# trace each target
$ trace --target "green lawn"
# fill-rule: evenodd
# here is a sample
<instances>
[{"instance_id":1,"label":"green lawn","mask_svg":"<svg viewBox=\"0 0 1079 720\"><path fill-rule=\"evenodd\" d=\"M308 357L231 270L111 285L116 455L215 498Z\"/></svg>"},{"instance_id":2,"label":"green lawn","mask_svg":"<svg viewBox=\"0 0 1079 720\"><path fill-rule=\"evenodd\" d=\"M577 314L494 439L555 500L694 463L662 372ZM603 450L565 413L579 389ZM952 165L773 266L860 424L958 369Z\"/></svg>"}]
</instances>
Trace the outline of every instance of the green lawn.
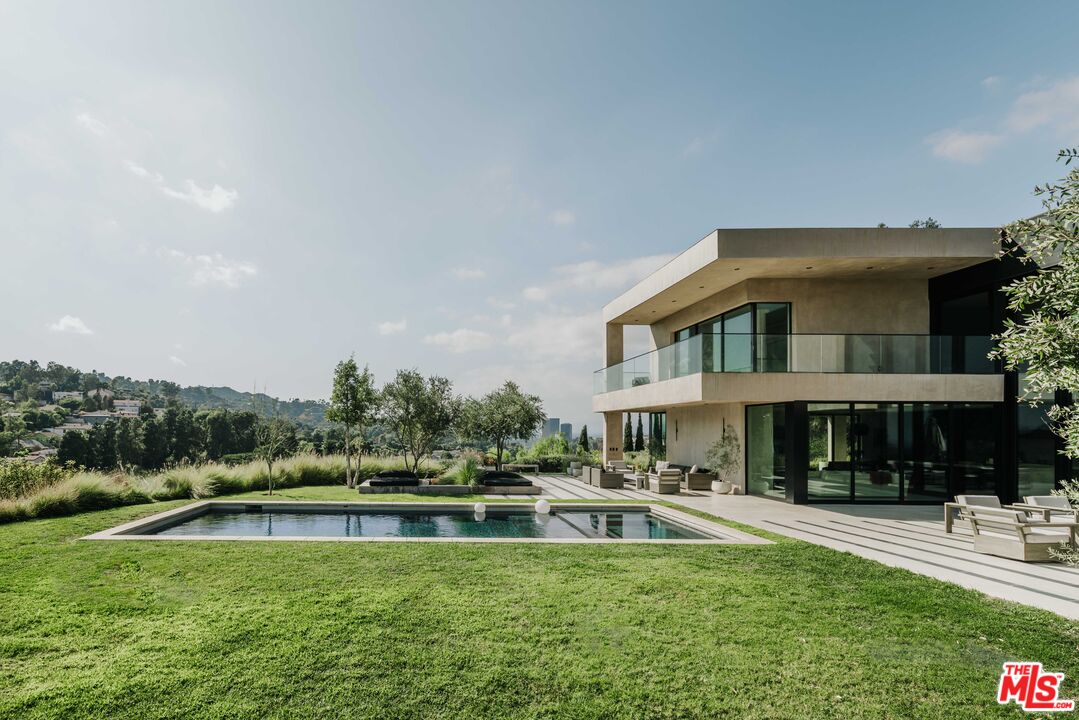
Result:
<instances>
[{"instance_id":1,"label":"green lawn","mask_svg":"<svg viewBox=\"0 0 1079 720\"><path fill-rule=\"evenodd\" d=\"M784 539L771 546L693 546L392 543L90 542L78 537L181 504L172 502L0 526L0 717L125 718L229 717L506 718L974 718L1026 716L1013 706L1001 708L993 700L1001 661L1035 659L1068 674L1067 695L1077 694L1079 624L824 548ZM339 498L335 488L284 490L281 497Z\"/></svg>"}]
</instances>

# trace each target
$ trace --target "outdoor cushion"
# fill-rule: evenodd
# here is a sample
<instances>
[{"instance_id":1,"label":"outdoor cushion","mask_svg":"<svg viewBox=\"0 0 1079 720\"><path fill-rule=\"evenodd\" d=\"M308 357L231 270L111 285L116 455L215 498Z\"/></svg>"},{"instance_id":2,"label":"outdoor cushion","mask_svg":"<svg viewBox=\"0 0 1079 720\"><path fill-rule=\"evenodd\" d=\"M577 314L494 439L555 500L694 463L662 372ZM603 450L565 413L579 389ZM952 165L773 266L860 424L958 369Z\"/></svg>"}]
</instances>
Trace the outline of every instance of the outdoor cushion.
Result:
<instances>
[{"instance_id":1,"label":"outdoor cushion","mask_svg":"<svg viewBox=\"0 0 1079 720\"><path fill-rule=\"evenodd\" d=\"M689 472L691 473L695 473L699 472L698 466L695 464L690 468Z\"/></svg>"},{"instance_id":2,"label":"outdoor cushion","mask_svg":"<svg viewBox=\"0 0 1079 720\"><path fill-rule=\"evenodd\" d=\"M491 486L514 487L524 487L533 485L532 481L524 477L518 473L506 471L491 471L484 474L480 479L482 484Z\"/></svg>"},{"instance_id":3,"label":"outdoor cushion","mask_svg":"<svg viewBox=\"0 0 1079 720\"><path fill-rule=\"evenodd\" d=\"M368 486L377 487L399 486L408 487L419 486L420 482L418 478L413 475L412 477L404 476L381 476L373 478L368 482Z\"/></svg>"}]
</instances>

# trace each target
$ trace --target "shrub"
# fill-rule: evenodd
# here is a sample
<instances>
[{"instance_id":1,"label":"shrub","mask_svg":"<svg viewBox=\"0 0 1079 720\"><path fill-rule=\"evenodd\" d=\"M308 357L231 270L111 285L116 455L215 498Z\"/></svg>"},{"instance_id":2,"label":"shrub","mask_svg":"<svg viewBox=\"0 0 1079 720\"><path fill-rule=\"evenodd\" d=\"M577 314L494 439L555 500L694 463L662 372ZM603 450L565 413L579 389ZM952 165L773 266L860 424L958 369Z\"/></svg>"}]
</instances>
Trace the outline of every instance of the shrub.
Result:
<instances>
[{"instance_id":1,"label":"shrub","mask_svg":"<svg viewBox=\"0 0 1079 720\"><path fill-rule=\"evenodd\" d=\"M69 478L76 472L75 466L71 463L62 465L50 458L40 464L18 459L0 461L0 499L12 499L31 494Z\"/></svg>"},{"instance_id":2,"label":"shrub","mask_svg":"<svg viewBox=\"0 0 1079 720\"><path fill-rule=\"evenodd\" d=\"M438 484L467 485L476 484L483 473L479 458L481 454L474 452L469 452L462 455L456 464L447 472L434 481Z\"/></svg>"}]
</instances>

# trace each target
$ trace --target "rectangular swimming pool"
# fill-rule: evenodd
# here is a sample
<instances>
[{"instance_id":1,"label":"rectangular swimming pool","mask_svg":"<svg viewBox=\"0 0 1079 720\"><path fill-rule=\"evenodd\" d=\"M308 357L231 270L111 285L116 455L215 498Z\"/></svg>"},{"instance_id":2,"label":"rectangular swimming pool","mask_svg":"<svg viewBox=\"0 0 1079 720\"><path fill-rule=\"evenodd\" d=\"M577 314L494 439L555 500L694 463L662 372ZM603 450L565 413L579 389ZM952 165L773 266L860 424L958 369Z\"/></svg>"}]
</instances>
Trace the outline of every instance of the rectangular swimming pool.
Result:
<instances>
[{"instance_id":1,"label":"rectangular swimming pool","mask_svg":"<svg viewBox=\"0 0 1079 720\"><path fill-rule=\"evenodd\" d=\"M487 504L486 511L478 514L470 503L338 503L259 501L203 501L91 535L87 539L229 540L395 540L601 542L745 542L760 541L756 537L667 508L648 505L595 505L555 503L549 513L536 513L532 504Z\"/></svg>"}]
</instances>

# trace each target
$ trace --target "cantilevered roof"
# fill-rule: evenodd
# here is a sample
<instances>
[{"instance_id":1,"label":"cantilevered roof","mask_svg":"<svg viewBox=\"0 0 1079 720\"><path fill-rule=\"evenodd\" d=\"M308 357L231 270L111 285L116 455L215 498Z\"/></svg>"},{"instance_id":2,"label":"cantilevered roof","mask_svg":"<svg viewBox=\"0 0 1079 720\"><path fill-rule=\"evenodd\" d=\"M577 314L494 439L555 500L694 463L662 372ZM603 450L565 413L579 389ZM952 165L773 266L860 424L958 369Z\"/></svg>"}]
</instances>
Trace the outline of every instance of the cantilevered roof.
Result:
<instances>
[{"instance_id":1,"label":"cantilevered roof","mask_svg":"<svg viewBox=\"0 0 1079 720\"><path fill-rule=\"evenodd\" d=\"M848 278L891 277L912 279L929 278L988 261L996 256L999 228L912 229L908 228L782 228L774 229L717 229L605 306L604 321L626 324L649 324L749 278Z\"/></svg>"}]
</instances>

